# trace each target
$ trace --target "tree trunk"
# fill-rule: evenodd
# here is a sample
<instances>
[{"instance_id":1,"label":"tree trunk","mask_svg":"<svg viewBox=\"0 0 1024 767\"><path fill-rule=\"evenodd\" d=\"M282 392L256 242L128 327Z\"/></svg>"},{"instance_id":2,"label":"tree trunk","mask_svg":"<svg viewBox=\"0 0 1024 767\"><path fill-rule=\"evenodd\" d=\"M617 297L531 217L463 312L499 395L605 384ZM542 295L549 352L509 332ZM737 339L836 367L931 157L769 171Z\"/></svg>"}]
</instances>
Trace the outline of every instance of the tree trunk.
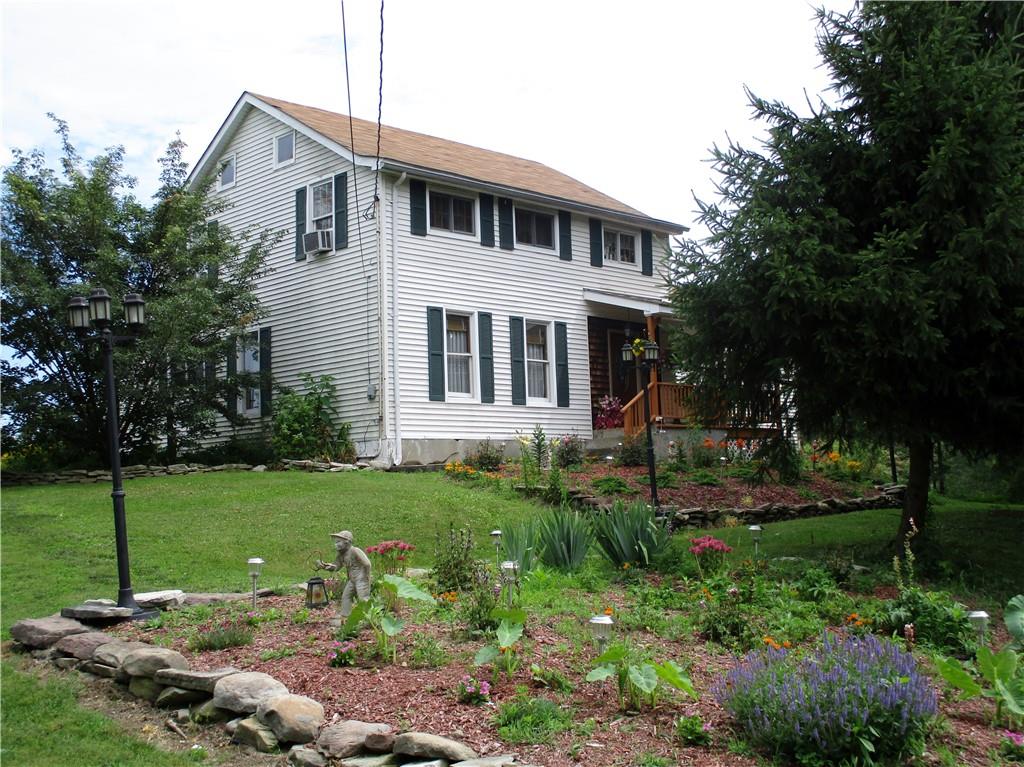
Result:
<instances>
[{"instance_id":1,"label":"tree trunk","mask_svg":"<svg viewBox=\"0 0 1024 767\"><path fill-rule=\"evenodd\" d=\"M891 481L894 485L898 482L898 475L896 462L894 440L890 434L888 449L889 449L889 458L891 474Z\"/></svg>"},{"instance_id":2,"label":"tree trunk","mask_svg":"<svg viewBox=\"0 0 1024 767\"><path fill-rule=\"evenodd\" d=\"M936 445L936 464L935 468L936 480L936 488L939 493L944 495L946 491L945 482L946 469L942 445L939 441Z\"/></svg>"},{"instance_id":3,"label":"tree trunk","mask_svg":"<svg viewBox=\"0 0 1024 767\"><path fill-rule=\"evenodd\" d=\"M911 528L911 520L918 531L923 532L927 524L928 498L932 452L932 440L928 438L920 438L909 443L909 470L902 517L898 535L897 543L902 544Z\"/></svg>"}]
</instances>

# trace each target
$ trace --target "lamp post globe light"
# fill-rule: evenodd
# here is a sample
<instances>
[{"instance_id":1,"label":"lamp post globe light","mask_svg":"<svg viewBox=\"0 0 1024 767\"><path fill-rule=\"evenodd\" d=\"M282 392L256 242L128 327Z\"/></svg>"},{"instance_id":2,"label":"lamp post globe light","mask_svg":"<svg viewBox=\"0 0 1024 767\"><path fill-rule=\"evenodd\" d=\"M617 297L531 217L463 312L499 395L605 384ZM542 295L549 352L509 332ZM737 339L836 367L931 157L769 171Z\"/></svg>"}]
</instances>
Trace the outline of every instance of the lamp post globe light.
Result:
<instances>
[{"instance_id":1,"label":"lamp post globe light","mask_svg":"<svg viewBox=\"0 0 1024 767\"><path fill-rule=\"evenodd\" d=\"M649 477L651 504L656 513L660 506L656 477L654 444L652 434L649 384L645 381L642 386L646 432L647 461ZM660 347L653 341L646 341L643 346L642 353L638 355L633 345L627 342L621 348L622 361L625 367L632 364L646 374L660 364Z\"/></svg>"},{"instance_id":2,"label":"lamp post globe light","mask_svg":"<svg viewBox=\"0 0 1024 767\"><path fill-rule=\"evenodd\" d=\"M136 603L131 585L123 487L121 470L119 434L119 414L113 364L113 350L117 343L133 340L133 336L116 336L112 329L112 300L105 288L92 289L88 298L79 296L71 298L66 306L70 328L83 335L90 327L95 330L102 349L104 364L108 430L108 444L110 457L116 552L119 584L117 606L132 608L131 620L148 620L160 612L155 609L143 609ZM122 302L125 310L125 322L131 330L139 330L145 323L145 302L141 295L133 293L125 296Z\"/></svg>"}]
</instances>

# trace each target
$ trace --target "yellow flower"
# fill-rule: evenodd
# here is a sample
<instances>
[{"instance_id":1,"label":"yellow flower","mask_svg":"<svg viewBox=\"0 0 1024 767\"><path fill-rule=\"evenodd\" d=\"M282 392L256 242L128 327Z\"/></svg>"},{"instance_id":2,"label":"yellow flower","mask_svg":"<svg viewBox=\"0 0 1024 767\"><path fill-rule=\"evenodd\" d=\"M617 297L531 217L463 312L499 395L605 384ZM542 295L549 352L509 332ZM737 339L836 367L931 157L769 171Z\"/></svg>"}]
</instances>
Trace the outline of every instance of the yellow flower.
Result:
<instances>
[{"instance_id":1,"label":"yellow flower","mask_svg":"<svg viewBox=\"0 0 1024 767\"><path fill-rule=\"evenodd\" d=\"M631 567L630 563L627 562L622 564L624 565L622 566L623 570L627 570Z\"/></svg>"}]
</instances>

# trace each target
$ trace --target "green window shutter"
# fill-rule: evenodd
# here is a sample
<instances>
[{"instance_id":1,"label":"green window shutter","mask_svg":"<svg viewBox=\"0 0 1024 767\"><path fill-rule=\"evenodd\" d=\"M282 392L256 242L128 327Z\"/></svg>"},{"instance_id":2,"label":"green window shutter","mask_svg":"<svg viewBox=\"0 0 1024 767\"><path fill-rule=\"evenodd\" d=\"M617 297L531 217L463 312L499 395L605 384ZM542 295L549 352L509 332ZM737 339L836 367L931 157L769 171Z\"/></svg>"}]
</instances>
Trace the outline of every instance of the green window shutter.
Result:
<instances>
[{"instance_id":1,"label":"green window shutter","mask_svg":"<svg viewBox=\"0 0 1024 767\"><path fill-rule=\"evenodd\" d=\"M409 184L410 196L410 208L411 234L421 236L426 236L427 230L426 183L421 180L410 180Z\"/></svg>"},{"instance_id":2,"label":"green window shutter","mask_svg":"<svg viewBox=\"0 0 1024 767\"><path fill-rule=\"evenodd\" d=\"M439 307L427 307L428 341L428 397L430 401L445 401L446 388L445 383L444 330L443 309Z\"/></svg>"},{"instance_id":3,"label":"green window shutter","mask_svg":"<svg viewBox=\"0 0 1024 767\"><path fill-rule=\"evenodd\" d=\"M216 355L210 355L206 357L203 367L204 367L204 377L205 383L208 389L212 389L216 384L216 374L217 362Z\"/></svg>"},{"instance_id":4,"label":"green window shutter","mask_svg":"<svg viewBox=\"0 0 1024 767\"><path fill-rule=\"evenodd\" d=\"M334 175L334 250L340 250L348 247L348 195L347 172Z\"/></svg>"},{"instance_id":5,"label":"green window shutter","mask_svg":"<svg viewBox=\"0 0 1024 767\"><path fill-rule=\"evenodd\" d=\"M590 238L590 249L591 265L598 267L603 266L603 228L601 219L589 218Z\"/></svg>"},{"instance_id":6,"label":"green window shutter","mask_svg":"<svg viewBox=\"0 0 1024 767\"><path fill-rule=\"evenodd\" d=\"M555 357L557 407L569 407L570 401L568 356L567 339L567 325L561 321L554 323Z\"/></svg>"},{"instance_id":7,"label":"green window shutter","mask_svg":"<svg viewBox=\"0 0 1024 767\"><path fill-rule=\"evenodd\" d=\"M652 235L651 231L647 230L641 230L641 237L642 267L642 275L653 275L653 258Z\"/></svg>"},{"instance_id":8,"label":"green window shutter","mask_svg":"<svg viewBox=\"0 0 1024 767\"><path fill-rule=\"evenodd\" d=\"M261 327L259 331L259 364L261 416L272 416L272 405L271 401L272 395L271 354L271 327Z\"/></svg>"},{"instance_id":9,"label":"green window shutter","mask_svg":"<svg viewBox=\"0 0 1024 767\"><path fill-rule=\"evenodd\" d=\"M512 405L526 405L525 331L523 317L509 317L510 328L511 368L512 398Z\"/></svg>"},{"instance_id":10,"label":"green window shutter","mask_svg":"<svg viewBox=\"0 0 1024 767\"><path fill-rule=\"evenodd\" d=\"M571 213L567 211L558 211L559 231L559 259L568 261L572 260Z\"/></svg>"},{"instance_id":11,"label":"green window shutter","mask_svg":"<svg viewBox=\"0 0 1024 767\"><path fill-rule=\"evenodd\" d=\"M215 262L207 265L207 276L211 287L215 285L219 278L219 266ZM209 240L216 241L219 231L219 224L217 220L212 220L207 223L207 235Z\"/></svg>"},{"instance_id":12,"label":"green window shutter","mask_svg":"<svg viewBox=\"0 0 1024 767\"><path fill-rule=\"evenodd\" d=\"M306 188L303 187L295 191L295 260L300 261L306 258L303 245L303 238L306 231Z\"/></svg>"},{"instance_id":13,"label":"green window shutter","mask_svg":"<svg viewBox=\"0 0 1024 767\"><path fill-rule=\"evenodd\" d=\"M480 312L478 316L478 343L480 363L480 389L481 403L494 403L495 399L494 390L494 372L493 349L492 314Z\"/></svg>"},{"instance_id":14,"label":"green window shutter","mask_svg":"<svg viewBox=\"0 0 1024 767\"><path fill-rule=\"evenodd\" d=\"M493 195L481 193L479 196L480 212L480 225L481 245L489 247L493 247L495 243L494 236L494 200Z\"/></svg>"},{"instance_id":15,"label":"green window shutter","mask_svg":"<svg viewBox=\"0 0 1024 767\"><path fill-rule=\"evenodd\" d=\"M237 373L237 351L238 339L232 337L227 347L226 360L226 374L228 386L225 402L226 411L231 416L237 415L238 409L238 395L237 386L235 380Z\"/></svg>"},{"instance_id":16,"label":"green window shutter","mask_svg":"<svg viewBox=\"0 0 1024 767\"><path fill-rule=\"evenodd\" d=\"M507 198L499 198L498 204L499 218L499 240L501 249L510 250L514 250L513 233L513 203L511 199Z\"/></svg>"}]
</instances>

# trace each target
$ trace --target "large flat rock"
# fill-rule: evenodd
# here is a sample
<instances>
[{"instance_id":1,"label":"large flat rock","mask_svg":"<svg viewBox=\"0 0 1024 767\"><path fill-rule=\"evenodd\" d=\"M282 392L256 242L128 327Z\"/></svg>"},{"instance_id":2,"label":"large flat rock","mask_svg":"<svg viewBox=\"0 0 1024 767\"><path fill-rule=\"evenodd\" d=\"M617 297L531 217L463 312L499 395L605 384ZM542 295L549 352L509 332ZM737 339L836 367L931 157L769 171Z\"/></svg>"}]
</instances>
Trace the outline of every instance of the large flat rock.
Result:
<instances>
[{"instance_id":1,"label":"large flat rock","mask_svg":"<svg viewBox=\"0 0 1024 767\"><path fill-rule=\"evenodd\" d=\"M10 629L12 638L30 648L49 648L63 638L70 635L89 632L89 628L78 621L57 615L35 619L24 619L14 624Z\"/></svg>"},{"instance_id":2,"label":"large flat rock","mask_svg":"<svg viewBox=\"0 0 1024 767\"><path fill-rule=\"evenodd\" d=\"M173 650L151 646L146 646L132 651L125 656L122 665L123 670L132 677L144 677L153 678L156 672L164 668L188 669L188 663L184 656Z\"/></svg>"},{"instance_id":3,"label":"large flat rock","mask_svg":"<svg viewBox=\"0 0 1024 767\"><path fill-rule=\"evenodd\" d=\"M90 622L108 622L130 618L133 612L131 607L120 607L104 604L84 603L74 606L62 608L60 616Z\"/></svg>"},{"instance_id":4,"label":"large flat rock","mask_svg":"<svg viewBox=\"0 0 1024 767\"><path fill-rule=\"evenodd\" d=\"M120 668L123 664L125 657L137 649L149 647L147 643L139 641L126 641L115 639L108 643L101 645L95 649L92 660L99 664Z\"/></svg>"},{"instance_id":5,"label":"large flat rock","mask_svg":"<svg viewBox=\"0 0 1024 767\"><path fill-rule=\"evenodd\" d=\"M434 759L440 758L455 762L477 758L478 754L466 745L457 741L433 734L418 732L410 732L397 735L393 749L396 754Z\"/></svg>"},{"instance_id":6,"label":"large flat rock","mask_svg":"<svg viewBox=\"0 0 1024 767\"><path fill-rule=\"evenodd\" d=\"M356 720L347 720L323 729L318 738L316 744L318 750L329 757L338 759L355 756L363 750L364 741L370 733L392 732L392 728L388 724L376 723L368 723Z\"/></svg>"},{"instance_id":7,"label":"large flat rock","mask_svg":"<svg viewBox=\"0 0 1024 767\"><path fill-rule=\"evenodd\" d=\"M135 601L140 607L147 608L159 608L164 609L178 607L185 603L185 592L181 590L163 590L150 592L138 593L134 595Z\"/></svg>"},{"instance_id":8,"label":"large flat rock","mask_svg":"<svg viewBox=\"0 0 1024 767\"><path fill-rule=\"evenodd\" d=\"M228 676L217 681L214 688L213 701L217 707L248 714L256 711L261 703L271 698L288 692L285 685L267 674L259 672L242 672Z\"/></svg>"},{"instance_id":9,"label":"large flat rock","mask_svg":"<svg viewBox=\"0 0 1024 767\"><path fill-rule=\"evenodd\" d=\"M260 704L257 710L257 718L272 729L279 741L303 744L314 741L325 718L323 706L318 702L308 697L286 693L267 699Z\"/></svg>"},{"instance_id":10,"label":"large flat rock","mask_svg":"<svg viewBox=\"0 0 1024 767\"><path fill-rule=\"evenodd\" d=\"M102 632L86 632L66 636L57 642L54 646L57 651L81 660L91 660L97 648L112 641L113 637Z\"/></svg>"},{"instance_id":11,"label":"large flat rock","mask_svg":"<svg viewBox=\"0 0 1024 767\"><path fill-rule=\"evenodd\" d=\"M199 691L212 695L216 684L220 679L241 672L231 666L210 671L196 671L187 669L169 668L164 668L157 671L154 676L155 680L162 684L186 689Z\"/></svg>"}]
</instances>

